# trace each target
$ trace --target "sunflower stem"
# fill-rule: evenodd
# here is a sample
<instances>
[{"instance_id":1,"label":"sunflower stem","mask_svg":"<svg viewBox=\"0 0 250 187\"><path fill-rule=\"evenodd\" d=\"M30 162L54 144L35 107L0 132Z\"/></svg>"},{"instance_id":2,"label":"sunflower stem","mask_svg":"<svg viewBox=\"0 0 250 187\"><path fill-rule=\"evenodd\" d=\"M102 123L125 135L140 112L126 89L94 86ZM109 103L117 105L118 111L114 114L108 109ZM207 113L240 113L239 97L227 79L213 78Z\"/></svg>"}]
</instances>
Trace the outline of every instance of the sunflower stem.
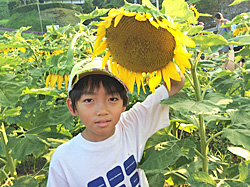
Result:
<instances>
[{"instance_id":1,"label":"sunflower stem","mask_svg":"<svg viewBox=\"0 0 250 187\"><path fill-rule=\"evenodd\" d=\"M201 152L202 158L203 156L202 163L202 171L206 173L208 173L208 157L207 159L208 148L206 140L206 130L205 125L204 118L202 114L199 114L198 126L199 128L200 138ZM202 53L200 52L196 58L194 64L191 65L191 72L193 79L193 83L195 91L196 99L197 102L201 101L202 99L200 84L197 73L197 68L198 62Z\"/></svg>"},{"instance_id":2,"label":"sunflower stem","mask_svg":"<svg viewBox=\"0 0 250 187\"><path fill-rule=\"evenodd\" d=\"M3 121L1 127L0 131L2 139L3 147L4 149L7 162L7 168L8 168L10 172L12 177L17 178L16 166L15 165L13 157L11 156L9 151L7 147L8 140L4 125Z\"/></svg>"}]
</instances>

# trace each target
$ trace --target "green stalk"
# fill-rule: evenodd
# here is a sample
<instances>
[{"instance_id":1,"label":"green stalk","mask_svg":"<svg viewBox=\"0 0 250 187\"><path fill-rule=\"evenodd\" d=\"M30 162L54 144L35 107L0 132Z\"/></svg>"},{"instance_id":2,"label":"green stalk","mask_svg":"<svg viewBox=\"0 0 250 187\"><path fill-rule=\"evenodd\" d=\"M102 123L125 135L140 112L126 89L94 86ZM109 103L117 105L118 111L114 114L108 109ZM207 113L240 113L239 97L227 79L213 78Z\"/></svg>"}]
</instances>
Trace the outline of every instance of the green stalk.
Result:
<instances>
[{"instance_id":1,"label":"green stalk","mask_svg":"<svg viewBox=\"0 0 250 187\"><path fill-rule=\"evenodd\" d=\"M173 132L173 134L178 140L178 135L177 126L176 122L172 122L173 124L173 130L172 128Z\"/></svg>"},{"instance_id":2,"label":"green stalk","mask_svg":"<svg viewBox=\"0 0 250 187\"><path fill-rule=\"evenodd\" d=\"M10 171L12 177L17 178L16 165L15 167L14 160L10 154L9 150L7 148L8 139L7 136L4 125L3 121L1 127L1 129L0 130L2 138L1 138L2 140L5 152L5 154L7 162L7 167Z\"/></svg>"},{"instance_id":3,"label":"green stalk","mask_svg":"<svg viewBox=\"0 0 250 187\"><path fill-rule=\"evenodd\" d=\"M206 173L208 173L208 157L207 159L208 148L206 140L206 130L205 125L204 118L202 114L199 115L199 121L198 119L199 124L198 124L200 136L201 152L202 158L202 171ZM198 78L196 68L197 70L198 61L202 53L201 51L196 58L194 64L191 63L191 72L193 80L194 90L195 88L196 101L201 101L202 99L200 85L199 79Z\"/></svg>"}]
</instances>

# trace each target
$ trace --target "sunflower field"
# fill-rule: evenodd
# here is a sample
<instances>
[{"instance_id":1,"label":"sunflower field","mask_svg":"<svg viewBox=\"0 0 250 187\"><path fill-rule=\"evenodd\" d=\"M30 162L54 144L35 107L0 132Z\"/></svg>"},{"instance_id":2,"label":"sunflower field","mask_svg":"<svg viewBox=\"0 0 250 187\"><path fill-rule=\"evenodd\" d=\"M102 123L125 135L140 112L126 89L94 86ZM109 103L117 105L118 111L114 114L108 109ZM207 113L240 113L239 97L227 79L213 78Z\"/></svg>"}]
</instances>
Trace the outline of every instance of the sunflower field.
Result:
<instances>
[{"instance_id":1,"label":"sunflower field","mask_svg":"<svg viewBox=\"0 0 250 187\"><path fill-rule=\"evenodd\" d=\"M250 11L236 16L227 26L234 24L239 25L237 30L222 36L205 31L202 25L197 25L197 17L202 16L207 16L190 7L184 0L164 0L162 4L162 10L157 10L148 0L144 0L141 5L130 4L125 1L125 6L119 9L96 9L89 14L77 15L82 23L86 20L91 20L89 25L66 26L56 29L51 27L47 33L42 36L22 33L30 27L23 27L14 32L6 32L0 35L0 140L0 180L2 186L27 186L31 187L46 186L50 159L55 149L61 144L69 140L83 130L84 126L78 118L72 116L68 110L66 104L68 81L71 69L74 64L84 59L96 56L104 57L103 66L109 60L112 71L129 85L129 102L127 110L139 101L143 101L157 87L165 82L170 87L170 79L180 80L175 70L179 68L186 78L186 83L181 92L170 98L161 102L161 104L170 106L170 125L154 134L148 141L141 162L137 165L144 170L147 176L150 186L154 187L181 186L215 186L244 187L250 186L250 40ZM228 58L226 54L219 56L216 52L225 45L234 45L243 46L241 50L235 53L235 63L236 69L232 71L226 69L222 66ZM135 25L139 24L162 37L154 37L152 47L147 49L139 45L137 26L126 28L127 24ZM126 55L120 54L121 50L116 50L123 38L128 35L131 43L129 47L130 53L136 55ZM137 61L136 56L142 60L138 65L125 63ZM152 36L144 33L141 40ZM100 17L103 21L92 21L95 17ZM148 64L142 64L150 57ZM133 43L135 38L138 42ZM163 47L166 42L167 48Z\"/></svg>"}]
</instances>

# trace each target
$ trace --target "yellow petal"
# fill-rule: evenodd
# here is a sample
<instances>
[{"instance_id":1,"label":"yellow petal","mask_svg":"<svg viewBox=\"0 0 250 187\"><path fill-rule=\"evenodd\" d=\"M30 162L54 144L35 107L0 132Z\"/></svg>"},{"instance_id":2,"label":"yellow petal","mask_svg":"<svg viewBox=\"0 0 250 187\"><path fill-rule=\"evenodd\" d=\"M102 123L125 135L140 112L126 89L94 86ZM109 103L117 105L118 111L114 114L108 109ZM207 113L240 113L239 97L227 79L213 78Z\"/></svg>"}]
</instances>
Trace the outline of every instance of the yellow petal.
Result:
<instances>
[{"instance_id":1,"label":"yellow petal","mask_svg":"<svg viewBox=\"0 0 250 187\"><path fill-rule=\"evenodd\" d=\"M170 79L168 75L167 69L164 67L162 70L162 74L164 82L165 82L167 87L170 92L171 89L171 84Z\"/></svg>"},{"instance_id":2,"label":"yellow petal","mask_svg":"<svg viewBox=\"0 0 250 187\"><path fill-rule=\"evenodd\" d=\"M104 21L105 28L109 28L111 25L111 21L112 23L113 18L109 18Z\"/></svg>"},{"instance_id":3,"label":"yellow petal","mask_svg":"<svg viewBox=\"0 0 250 187\"><path fill-rule=\"evenodd\" d=\"M104 25L100 26L99 26L97 30L97 37L99 35L103 35L104 32L105 34L106 30L106 29Z\"/></svg>"},{"instance_id":4,"label":"yellow petal","mask_svg":"<svg viewBox=\"0 0 250 187\"><path fill-rule=\"evenodd\" d=\"M133 93L135 80L135 72L127 70L128 71L127 74L128 75L127 78L128 82L127 80L127 86L130 92Z\"/></svg>"},{"instance_id":5,"label":"yellow petal","mask_svg":"<svg viewBox=\"0 0 250 187\"><path fill-rule=\"evenodd\" d=\"M117 62L116 61L112 62L112 56L110 59L110 65L111 71L115 76L119 77L117 71Z\"/></svg>"},{"instance_id":6,"label":"yellow petal","mask_svg":"<svg viewBox=\"0 0 250 187\"><path fill-rule=\"evenodd\" d=\"M102 64L102 68L104 68L107 62L109 57L110 57L111 53L109 50L108 50L104 57L103 56Z\"/></svg>"},{"instance_id":7,"label":"yellow petal","mask_svg":"<svg viewBox=\"0 0 250 187\"><path fill-rule=\"evenodd\" d=\"M96 40L95 41L94 49L97 49L100 45L102 39L104 38L105 34L104 32L104 35L97 36Z\"/></svg>"},{"instance_id":8,"label":"yellow petal","mask_svg":"<svg viewBox=\"0 0 250 187\"><path fill-rule=\"evenodd\" d=\"M158 29L159 28L159 24L153 20L149 22L152 24L150 25L152 25L156 28Z\"/></svg>"},{"instance_id":9,"label":"yellow petal","mask_svg":"<svg viewBox=\"0 0 250 187\"><path fill-rule=\"evenodd\" d=\"M92 59L97 55L104 51L107 47L107 40L104 40L100 45L94 52L94 53L92 57Z\"/></svg>"},{"instance_id":10,"label":"yellow petal","mask_svg":"<svg viewBox=\"0 0 250 187\"><path fill-rule=\"evenodd\" d=\"M128 17L135 16L137 14L134 12L124 11L124 15Z\"/></svg>"},{"instance_id":11,"label":"yellow petal","mask_svg":"<svg viewBox=\"0 0 250 187\"><path fill-rule=\"evenodd\" d=\"M181 65L185 67L190 69L191 67L190 63L188 59L190 58L192 54L191 53L187 53L181 46L177 46L174 53L175 53L174 58L179 66L180 65Z\"/></svg>"},{"instance_id":12,"label":"yellow petal","mask_svg":"<svg viewBox=\"0 0 250 187\"><path fill-rule=\"evenodd\" d=\"M166 29L168 29L168 24L159 20L158 18L157 21L157 22L160 27Z\"/></svg>"},{"instance_id":13,"label":"yellow petal","mask_svg":"<svg viewBox=\"0 0 250 187\"><path fill-rule=\"evenodd\" d=\"M151 90L154 95L155 89L160 83L162 78L161 73L161 72L159 69L154 76L154 72L150 74L149 83L150 90Z\"/></svg>"},{"instance_id":14,"label":"yellow petal","mask_svg":"<svg viewBox=\"0 0 250 187\"><path fill-rule=\"evenodd\" d=\"M137 13L135 17L136 20L139 21L145 21L148 19L145 17L145 13L143 11L142 15L141 13Z\"/></svg>"},{"instance_id":15,"label":"yellow petal","mask_svg":"<svg viewBox=\"0 0 250 187\"><path fill-rule=\"evenodd\" d=\"M139 95L141 83L141 79L142 81L143 79L142 73L136 72L136 79L137 91Z\"/></svg>"},{"instance_id":16,"label":"yellow petal","mask_svg":"<svg viewBox=\"0 0 250 187\"><path fill-rule=\"evenodd\" d=\"M124 69L121 65L117 64L118 72L118 74L117 74L119 78L123 81L124 73Z\"/></svg>"},{"instance_id":17,"label":"yellow petal","mask_svg":"<svg viewBox=\"0 0 250 187\"><path fill-rule=\"evenodd\" d=\"M115 17L114 26L115 27L116 27L123 16L123 14L119 14Z\"/></svg>"},{"instance_id":18,"label":"yellow petal","mask_svg":"<svg viewBox=\"0 0 250 187\"><path fill-rule=\"evenodd\" d=\"M181 80L179 73L177 71L176 67L174 63L170 61L167 65L166 68L168 72L169 77L174 80L179 81Z\"/></svg>"}]
</instances>

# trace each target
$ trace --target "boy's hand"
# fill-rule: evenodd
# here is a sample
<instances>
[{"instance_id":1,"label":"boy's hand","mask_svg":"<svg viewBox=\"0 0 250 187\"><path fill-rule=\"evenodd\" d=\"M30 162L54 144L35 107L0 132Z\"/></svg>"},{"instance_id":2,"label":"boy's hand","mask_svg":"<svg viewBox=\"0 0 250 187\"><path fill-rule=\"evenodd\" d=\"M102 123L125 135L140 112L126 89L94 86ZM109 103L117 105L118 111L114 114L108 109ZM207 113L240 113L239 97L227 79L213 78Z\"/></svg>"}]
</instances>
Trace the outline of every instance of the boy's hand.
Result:
<instances>
[{"instance_id":1,"label":"boy's hand","mask_svg":"<svg viewBox=\"0 0 250 187\"><path fill-rule=\"evenodd\" d=\"M170 79L171 83L171 90L169 91L165 83L164 84L164 85L168 91L169 95L169 97L170 97L178 93L183 87L185 83L185 76L179 72L181 79L181 81L176 81L172 79Z\"/></svg>"}]
</instances>

